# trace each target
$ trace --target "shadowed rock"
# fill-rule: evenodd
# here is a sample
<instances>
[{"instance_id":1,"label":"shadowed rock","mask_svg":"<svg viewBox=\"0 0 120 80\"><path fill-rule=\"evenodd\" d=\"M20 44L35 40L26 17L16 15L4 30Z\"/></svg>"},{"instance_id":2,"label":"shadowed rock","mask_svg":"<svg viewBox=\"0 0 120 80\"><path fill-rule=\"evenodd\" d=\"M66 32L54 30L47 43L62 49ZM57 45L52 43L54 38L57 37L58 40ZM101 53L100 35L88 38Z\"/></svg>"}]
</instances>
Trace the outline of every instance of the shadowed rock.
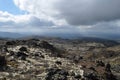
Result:
<instances>
[{"instance_id":1,"label":"shadowed rock","mask_svg":"<svg viewBox=\"0 0 120 80\"><path fill-rule=\"evenodd\" d=\"M7 61L5 57L6 56L0 56L0 70L3 70L7 65Z\"/></svg>"},{"instance_id":2,"label":"shadowed rock","mask_svg":"<svg viewBox=\"0 0 120 80\"><path fill-rule=\"evenodd\" d=\"M14 41L8 41L7 40L6 45L15 45L17 43Z\"/></svg>"},{"instance_id":3,"label":"shadowed rock","mask_svg":"<svg viewBox=\"0 0 120 80\"><path fill-rule=\"evenodd\" d=\"M96 61L96 66L100 66L104 67L105 65L103 61Z\"/></svg>"},{"instance_id":4,"label":"shadowed rock","mask_svg":"<svg viewBox=\"0 0 120 80\"><path fill-rule=\"evenodd\" d=\"M39 47L43 48L47 50L51 51L52 54L49 56L59 57L63 56L60 54L65 52L61 50L48 43L47 41L42 41L39 45Z\"/></svg>"},{"instance_id":5,"label":"shadowed rock","mask_svg":"<svg viewBox=\"0 0 120 80\"><path fill-rule=\"evenodd\" d=\"M87 80L99 80L97 74L93 72L86 72L85 71L84 76L86 79Z\"/></svg>"},{"instance_id":6,"label":"shadowed rock","mask_svg":"<svg viewBox=\"0 0 120 80\"><path fill-rule=\"evenodd\" d=\"M16 57L21 58L19 59L25 60L27 56L28 58L28 55L23 52L17 52L16 55Z\"/></svg>"},{"instance_id":7,"label":"shadowed rock","mask_svg":"<svg viewBox=\"0 0 120 80\"><path fill-rule=\"evenodd\" d=\"M48 72L47 77L46 75L46 80L67 80L68 72L64 70L55 68L52 68L47 70Z\"/></svg>"},{"instance_id":8,"label":"shadowed rock","mask_svg":"<svg viewBox=\"0 0 120 80\"><path fill-rule=\"evenodd\" d=\"M107 72L111 72L111 66L108 62L105 67L105 69Z\"/></svg>"},{"instance_id":9,"label":"shadowed rock","mask_svg":"<svg viewBox=\"0 0 120 80\"><path fill-rule=\"evenodd\" d=\"M54 52L55 48L54 46L50 44L46 41L43 41L38 45L43 48L48 49Z\"/></svg>"},{"instance_id":10,"label":"shadowed rock","mask_svg":"<svg viewBox=\"0 0 120 80\"><path fill-rule=\"evenodd\" d=\"M54 62L58 65L62 65L62 63L63 62L59 61Z\"/></svg>"},{"instance_id":11,"label":"shadowed rock","mask_svg":"<svg viewBox=\"0 0 120 80\"><path fill-rule=\"evenodd\" d=\"M22 51L26 51L27 53L27 48L26 47L22 47L18 50Z\"/></svg>"}]
</instances>

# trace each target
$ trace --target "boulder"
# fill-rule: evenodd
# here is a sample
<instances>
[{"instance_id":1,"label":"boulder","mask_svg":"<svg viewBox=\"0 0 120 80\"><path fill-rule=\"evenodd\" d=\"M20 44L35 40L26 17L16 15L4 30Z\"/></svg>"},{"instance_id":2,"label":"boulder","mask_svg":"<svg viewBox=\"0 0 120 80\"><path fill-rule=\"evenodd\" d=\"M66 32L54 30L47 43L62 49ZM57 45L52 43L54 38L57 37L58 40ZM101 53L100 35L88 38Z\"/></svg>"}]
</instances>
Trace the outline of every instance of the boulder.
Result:
<instances>
[{"instance_id":1,"label":"boulder","mask_svg":"<svg viewBox=\"0 0 120 80\"><path fill-rule=\"evenodd\" d=\"M9 52L10 56L16 55L15 54L15 52L13 51L11 51Z\"/></svg>"},{"instance_id":2,"label":"boulder","mask_svg":"<svg viewBox=\"0 0 120 80\"><path fill-rule=\"evenodd\" d=\"M15 45L17 43L14 41L8 41L7 40L6 45Z\"/></svg>"},{"instance_id":3,"label":"boulder","mask_svg":"<svg viewBox=\"0 0 120 80\"><path fill-rule=\"evenodd\" d=\"M62 63L63 62L59 61L54 62L58 65L62 65Z\"/></svg>"},{"instance_id":4,"label":"boulder","mask_svg":"<svg viewBox=\"0 0 120 80\"><path fill-rule=\"evenodd\" d=\"M75 75L74 78L78 80L82 78L81 75Z\"/></svg>"},{"instance_id":5,"label":"boulder","mask_svg":"<svg viewBox=\"0 0 120 80\"><path fill-rule=\"evenodd\" d=\"M32 56L36 57L45 58L44 54L43 56L42 53L38 52L37 52Z\"/></svg>"},{"instance_id":6,"label":"boulder","mask_svg":"<svg viewBox=\"0 0 120 80\"><path fill-rule=\"evenodd\" d=\"M39 45L40 47L51 50L53 53L55 49L55 47L54 46L50 44L46 41L42 41Z\"/></svg>"},{"instance_id":7,"label":"boulder","mask_svg":"<svg viewBox=\"0 0 120 80\"><path fill-rule=\"evenodd\" d=\"M111 72L111 66L108 62L105 67L105 69L107 72Z\"/></svg>"},{"instance_id":8,"label":"boulder","mask_svg":"<svg viewBox=\"0 0 120 80\"><path fill-rule=\"evenodd\" d=\"M28 55L23 52L17 52L16 55L16 57L21 58L19 59L25 60Z\"/></svg>"},{"instance_id":9,"label":"boulder","mask_svg":"<svg viewBox=\"0 0 120 80\"><path fill-rule=\"evenodd\" d=\"M106 72L104 75L104 80L117 80L115 76L110 72Z\"/></svg>"},{"instance_id":10,"label":"boulder","mask_svg":"<svg viewBox=\"0 0 120 80\"><path fill-rule=\"evenodd\" d=\"M0 70L3 70L7 65L7 61L5 57L6 56L0 56Z\"/></svg>"},{"instance_id":11,"label":"boulder","mask_svg":"<svg viewBox=\"0 0 120 80\"><path fill-rule=\"evenodd\" d=\"M27 48L26 47L22 47L18 50L27 52Z\"/></svg>"},{"instance_id":12,"label":"boulder","mask_svg":"<svg viewBox=\"0 0 120 80\"><path fill-rule=\"evenodd\" d=\"M101 61L97 60L99 61L96 61L96 66L99 66L104 67L105 65L105 63L104 62L100 60Z\"/></svg>"},{"instance_id":13,"label":"boulder","mask_svg":"<svg viewBox=\"0 0 120 80\"><path fill-rule=\"evenodd\" d=\"M67 80L68 72L64 70L56 68L52 68L47 70L48 72L48 74L46 76L46 80Z\"/></svg>"},{"instance_id":14,"label":"boulder","mask_svg":"<svg viewBox=\"0 0 120 80\"><path fill-rule=\"evenodd\" d=\"M2 52L8 52L7 46L5 46L2 48Z\"/></svg>"},{"instance_id":15,"label":"boulder","mask_svg":"<svg viewBox=\"0 0 120 80\"><path fill-rule=\"evenodd\" d=\"M84 73L84 75L83 75L86 79L84 80L99 80L98 75L96 74L97 73L91 70L88 71L87 69Z\"/></svg>"}]
</instances>

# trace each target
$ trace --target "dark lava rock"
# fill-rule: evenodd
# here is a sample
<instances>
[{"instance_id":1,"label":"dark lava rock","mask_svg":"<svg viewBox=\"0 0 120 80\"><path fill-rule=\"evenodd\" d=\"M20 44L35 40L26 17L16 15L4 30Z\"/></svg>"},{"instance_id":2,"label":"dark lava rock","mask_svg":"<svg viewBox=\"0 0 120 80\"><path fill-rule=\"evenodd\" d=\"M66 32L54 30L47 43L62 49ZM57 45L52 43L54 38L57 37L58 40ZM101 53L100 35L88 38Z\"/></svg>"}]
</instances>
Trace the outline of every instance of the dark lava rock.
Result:
<instances>
[{"instance_id":1,"label":"dark lava rock","mask_svg":"<svg viewBox=\"0 0 120 80\"><path fill-rule=\"evenodd\" d=\"M50 44L46 41L42 41L39 45L39 47L43 48L51 52L52 54L48 56L50 56L53 57L51 56L58 57L62 57L61 53L64 53L64 51L57 48Z\"/></svg>"},{"instance_id":2,"label":"dark lava rock","mask_svg":"<svg viewBox=\"0 0 120 80\"><path fill-rule=\"evenodd\" d=\"M104 67L105 65L103 61L96 61L96 66L99 66Z\"/></svg>"},{"instance_id":3,"label":"dark lava rock","mask_svg":"<svg viewBox=\"0 0 120 80\"><path fill-rule=\"evenodd\" d=\"M37 52L33 55L36 56L41 56L43 54L41 52Z\"/></svg>"},{"instance_id":4,"label":"dark lava rock","mask_svg":"<svg viewBox=\"0 0 120 80\"><path fill-rule=\"evenodd\" d=\"M26 45L28 45L30 47L39 47L38 42L33 40L27 40Z\"/></svg>"},{"instance_id":5,"label":"dark lava rock","mask_svg":"<svg viewBox=\"0 0 120 80\"><path fill-rule=\"evenodd\" d=\"M15 41L17 45L26 45L26 42L28 41L24 40L17 40Z\"/></svg>"},{"instance_id":6,"label":"dark lava rock","mask_svg":"<svg viewBox=\"0 0 120 80\"><path fill-rule=\"evenodd\" d=\"M27 53L27 48L26 47L22 47L18 50L22 51L26 51Z\"/></svg>"},{"instance_id":7,"label":"dark lava rock","mask_svg":"<svg viewBox=\"0 0 120 80\"><path fill-rule=\"evenodd\" d=\"M17 43L14 41L8 41L7 40L6 45L15 45Z\"/></svg>"},{"instance_id":8,"label":"dark lava rock","mask_svg":"<svg viewBox=\"0 0 120 80\"><path fill-rule=\"evenodd\" d=\"M38 52L36 53L32 56L43 58L45 58L43 54L42 56L42 53Z\"/></svg>"},{"instance_id":9,"label":"dark lava rock","mask_svg":"<svg viewBox=\"0 0 120 80\"><path fill-rule=\"evenodd\" d=\"M95 68L94 67L90 67L89 69L95 71Z\"/></svg>"},{"instance_id":10,"label":"dark lava rock","mask_svg":"<svg viewBox=\"0 0 120 80\"><path fill-rule=\"evenodd\" d=\"M107 72L111 72L111 66L108 62L105 67L105 69Z\"/></svg>"},{"instance_id":11,"label":"dark lava rock","mask_svg":"<svg viewBox=\"0 0 120 80\"><path fill-rule=\"evenodd\" d=\"M58 65L62 65L62 63L63 62L59 61L54 62Z\"/></svg>"},{"instance_id":12,"label":"dark lava rock","mask_svg":"<svg viewBox=\"0 0 120 80\"><path fill-rule=\"evenodd\" d=\"M36 56L37 57L41 55L42 54L37 52L32 56Z\"/></svg>"},{"instance_id":13,"label":"dark lava rock","mask_svg":"<svg viewBox=\"0 0 120 80\"><path fill-rule=\"evenodd\" d=\"M10 53L10 57L11 56L15 55L15 52L13 51L8 52Z\"/></svg>"},{"instance_id":14,"label":"dark lava rock","mask_svg":"<svg viewBox=\"0 0 120 80\"><path fill-rule=\"evenodd\" d=\"M8 52L7 46L3 46L2 48L2 52Z\"/></svg>"},{"instance_id":15,"label":"dark lava rock","mask_svg":"<svg viewBox=\"0 0 120 80\"><path fill-rule=\"evenodd\" d=\"M51 50L52 51L56 50L55 49L54 46L50 44L46 41L42 41L39 45L40 47Z\"/></svg>"},{"instance_id":16,"label":"dark lava rock","mask_svg":"<svg viewBox=\"0 0 120 80\"><path fill-rule=\"evenodd\" d=\"M80 63L78 62L83 59L83 57L79 55L75 55L77 56L74 56L72 60L76 63Z\"/></svg>"},{"instance_id":17,"label":"dark lava rock","mask_svg":"<svg viewBox=\"0 0 120 80\"><path fill-rule=\"evenodd\" d=\"M99 80L97 74L94 72L86 72L85 71L84 76L86 79L87 80Z\"/></svg>"},{"instance_id":18,"label":"dark lava rock","mask_svg":"<svg viewBox=\"0 0 120 80\"><path fill-rule=\"evenodd\" d=\"M44 55L40 55L41 58L45 58L45 56Z\"/></svg>"},{"instance_id":19,"label":"dark lava rock","mask_svg":"<svg viewBox=\"0 0 120 80\"><path fill-rule=\"evenodd\" d=\"M117 80L115 76L110 72L106 72L104 75L104 80Z\"/></svg>"},{"instance_id":20,"label":"dark lava rock","mask_svg":"<svg viewBox=\"0 0 120 80\"><path fill-rule=\"evenodd\" d=\"M0 56L0 70L3 70L3 67L4 69L7 65L7 61L5 57L6 56Z\"/></svg>"},{"instance_id":21,"label":"dark lava rock","mask_svg":"<svg viewBox=\"0 0 120 80\"><path fill-rule=\"evenodd\" d=\"M110 51L105 50L107 51L103 50L101 54L106 58L109 58L119 56L120 53L118 52L113 51L109 50Z\"/></svg>"},{"instance_id":22,"label":"dark lava rock","mask_svg":"<svg viewBox=\"0 0 120 80\"><path fill-rule=\"evenodd\" d=\"M74 78L77 79L81 79L81 75L75 75Z\"/></svg>"},{"instance_id":23,"label":"dark lava rock","mask_svg":"<svg viewBox=\"0 0 120 80\"><path fill-rule=\"evenodd\" d=\"M64 70L56 68L52 68L47 70L48 72L48 74L46 76L46 80L67 80L68 72Z\"/></svg>"},{"instance_id":24,"label":"dark lava rock","mask_svg":"<svg viewBox=\"0 0 120 80\"><path fill-rule=\"evenodd\" d=\"M23 60L25 60L28 55L23 52L18 52L17 51L16 56L22 59Z\"/></svg>"}]
</instances>

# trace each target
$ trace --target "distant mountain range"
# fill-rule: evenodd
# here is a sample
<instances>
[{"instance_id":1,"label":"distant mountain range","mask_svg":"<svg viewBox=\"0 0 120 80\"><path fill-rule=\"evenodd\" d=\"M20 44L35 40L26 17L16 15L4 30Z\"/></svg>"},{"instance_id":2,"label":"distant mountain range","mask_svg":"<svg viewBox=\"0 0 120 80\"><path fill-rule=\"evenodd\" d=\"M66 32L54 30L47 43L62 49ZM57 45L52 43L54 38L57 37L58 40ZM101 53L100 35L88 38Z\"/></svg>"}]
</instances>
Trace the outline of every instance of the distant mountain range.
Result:
<instances>
[{"instance_id":1,"label":"distant mountain range","mask_svg":"<svg viewBox=\"0 0 120 80\"><path fill-rule=\"evenodd\" d=\"M26 36L25 35L17 33L7 32L0 32L0 38L18 38Z\"/></svg>"},{"instance_id":2,"label":"distant mountain range","mask_svg":"<svg viewBox=\"0 0 120 80\"><path fill-rule=\"evenodd\" d=\"M35 34L29 34L21 33L23 34L19 33L5 32L0 32L0 38L46 38L44 37L51 38L51 37L55 38L53 37L57 38L70 39L79 39L83 38L86 39L87 37L87 40L92 40L90 39L98 38L97 41L99 39L100 41L100 38L105 39L113 40L117 40L120 41L120 35L118 34L119 35L115 34L111 35L112 34L106 35L105 35L101 36L103 35L95 37L91 36L85 36L80 34L76 34L68 33L69 34L65 33L63 33L59 34L61 33L57 34L47 34L41 35L39 34L35 35L37 34L33 35Z\"/></svg>"},{"instance_id":3,"label":"distant mountain range","mask_svg":"<svg viewBox=\"0 0 120 80\"><path fill-rule=\"evenodd\" d=\"M89 37L85 37L83 38L76 39L73 41L77 41L78 43L82 42L86 43L90 42L91 43L92 42L101 43L108 47L111 46L119 45L120 43L116 41L112 40L99 38Z\"/></svg>"}]
</instances>

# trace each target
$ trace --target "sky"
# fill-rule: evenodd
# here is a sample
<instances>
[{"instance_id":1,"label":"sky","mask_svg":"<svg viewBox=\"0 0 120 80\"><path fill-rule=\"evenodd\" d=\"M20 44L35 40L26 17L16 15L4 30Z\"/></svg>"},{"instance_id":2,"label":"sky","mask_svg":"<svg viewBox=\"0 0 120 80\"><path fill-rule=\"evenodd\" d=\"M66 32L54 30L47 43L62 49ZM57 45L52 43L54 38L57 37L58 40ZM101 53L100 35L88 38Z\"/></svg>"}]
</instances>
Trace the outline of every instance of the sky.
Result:
<instances>
[{"instance_id":1,"label":"sky","mask_svg":"<svg viewBox=\"0 0 120 80\"><path fill-rule=\"evenodd\" d=\"M18 33L37 34L43 35L45 34L49 34L53 35L60 34L64 35L65 34L70 34L90 36L106 36L120 35L120 8L119 10L120 4L120 0L0 0L0 31L3 32L13 32Z\"/></svg>"}]
</instances>

